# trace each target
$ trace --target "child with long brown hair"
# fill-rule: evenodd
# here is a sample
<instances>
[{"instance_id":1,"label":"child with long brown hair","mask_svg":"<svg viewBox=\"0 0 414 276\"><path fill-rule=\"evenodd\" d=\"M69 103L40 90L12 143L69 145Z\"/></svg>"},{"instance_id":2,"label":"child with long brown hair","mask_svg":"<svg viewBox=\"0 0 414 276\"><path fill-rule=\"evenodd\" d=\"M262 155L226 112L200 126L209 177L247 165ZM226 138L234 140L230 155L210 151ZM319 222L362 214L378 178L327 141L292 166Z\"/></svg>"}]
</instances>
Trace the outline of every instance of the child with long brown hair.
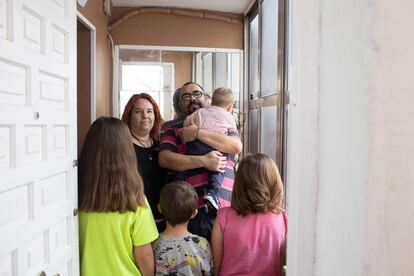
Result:
<instances>
[{"instance_id":1,"label":"child with long brown hair","mask_svg":"<svg viewBox=\"0 0 414 276\"><path fill-rule=\"evenodd\" d=\"M79 160L79 223L81 275L154 275L154 262L151 242L158 238L158 233L151 210L145 197L142 180L137 171L137 161L131 141L129 129L121 120L114 118L101 117L94 122L88 131Z\"/></svg>"},{"instance_id":2,"label":"child with long brown hair","mask_svg":"<svg viewBox=\"0 0 414 276\"><path fill-rule=\"evenodd\" d=\"M273 160L265 154L258 153L243 157L235 176L235 182L233 190L231 206L220 209L213 227L211 243L212 247L215 275L269 275L280 276L281 272L286 240L287 216L283 208L283 186L278 168Z\"/></svg>"}]
</instances>

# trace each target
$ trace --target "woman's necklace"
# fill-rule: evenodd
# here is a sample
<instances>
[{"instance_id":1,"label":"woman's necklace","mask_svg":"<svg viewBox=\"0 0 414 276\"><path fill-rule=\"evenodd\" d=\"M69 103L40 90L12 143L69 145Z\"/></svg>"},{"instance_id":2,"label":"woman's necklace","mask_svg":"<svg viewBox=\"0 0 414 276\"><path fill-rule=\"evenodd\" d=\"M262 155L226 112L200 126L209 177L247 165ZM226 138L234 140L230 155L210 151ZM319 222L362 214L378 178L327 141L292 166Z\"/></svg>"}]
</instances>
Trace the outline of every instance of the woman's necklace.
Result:
<instances>
[{"instance_id":1,"label":"woman's necklace","mask_svg":"<svg viewBox=\"0 0 414 276\"><path fill-rule=\"evenodd\" d=\"M147 141L141 139L132 132L131 133L131 134L138 142L141 146L145 148L149 148L151 147L153 143L152 144L152 139L149 137Z\"/></svg>"},{"instance_id":2,"label":"woman's necklace","mask_svg":"<svg viewBox=\"0 0 414 276\"><path fill-rule=\"evenodd\" d=\"M139 138L133 133L131 131L131 134L138 142L143 148L150 148L153 144L153 142L150 136L147 141L144 141ZM151 154L151 152L149 152L148 155L149 160L152 160L153 158Z\"/></svg>"}]
</instances>

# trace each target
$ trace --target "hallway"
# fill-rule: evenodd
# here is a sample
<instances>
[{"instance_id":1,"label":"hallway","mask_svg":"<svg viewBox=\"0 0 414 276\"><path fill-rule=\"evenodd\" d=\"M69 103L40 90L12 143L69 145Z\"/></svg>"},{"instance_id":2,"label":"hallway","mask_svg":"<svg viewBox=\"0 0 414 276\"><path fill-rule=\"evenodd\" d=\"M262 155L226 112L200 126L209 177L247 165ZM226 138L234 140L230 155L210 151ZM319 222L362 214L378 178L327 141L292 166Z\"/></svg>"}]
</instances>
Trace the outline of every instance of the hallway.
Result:
<instances>
[{"instance_id":1,"label":"hallway","mask_svg":"<svg viewBox=\"0 0 414 276\"><path fill-rule=\"evenodd\" d=\"M237 93L234 115L242 129L243 153L263 152L272 157L281 169L286 190L286 208L289 215L287 264L287 276L342 276L413 275L414 190L414 79L411 75L414 58L414 2L409 0L334 0L326 1L308 0L154 1L94 0L84 1L64 0L0 0L0 275L63 275L79 275L77 199L77 154L90 123L100 116L121 116L124 96L139 90L150 92L157 97L166 118L172 113L172 93L188 80L199 81L208 92L219 86L229 86ZM154 66L157 77L150 88L142 86L150 78L139 79L125 67L138 66ZM91 39L81 51L75 46L82 33L84 39ZM131 77L123 82L128 73Z\"/></svg>"}]
</instances>

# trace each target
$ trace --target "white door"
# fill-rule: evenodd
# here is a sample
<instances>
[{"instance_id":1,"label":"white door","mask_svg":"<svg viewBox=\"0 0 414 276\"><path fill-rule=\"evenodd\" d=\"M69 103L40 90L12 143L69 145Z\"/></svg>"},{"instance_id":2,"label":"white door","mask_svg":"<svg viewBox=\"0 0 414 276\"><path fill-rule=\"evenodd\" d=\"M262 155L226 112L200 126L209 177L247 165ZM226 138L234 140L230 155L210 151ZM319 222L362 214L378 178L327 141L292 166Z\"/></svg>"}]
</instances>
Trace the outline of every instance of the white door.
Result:
<instances>
[{"instance_id":1,"label":"white door","mask_svg":"<svg viewBox=\"0 0 414 276\"><path fill-rule=\"evenodd\" d=\"M72 213L77 204L77 168L73 166L73 161L76 157L76 0L0 0L0 275L14 276L19 275L79 275L77 219Z\"/></svg>"}]
</instances>

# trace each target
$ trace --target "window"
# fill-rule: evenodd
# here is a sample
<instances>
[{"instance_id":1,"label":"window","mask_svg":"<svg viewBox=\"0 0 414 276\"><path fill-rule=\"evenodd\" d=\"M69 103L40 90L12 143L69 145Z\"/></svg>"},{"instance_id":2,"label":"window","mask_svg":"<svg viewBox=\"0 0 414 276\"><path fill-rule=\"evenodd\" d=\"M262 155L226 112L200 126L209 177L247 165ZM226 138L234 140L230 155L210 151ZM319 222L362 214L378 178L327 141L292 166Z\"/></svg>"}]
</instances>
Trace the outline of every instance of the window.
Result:
<instances>
[{"instance_id":1,"label":"window","mask_svg":"<svg viewBox=\"0 0 414 276\"><path fill-rule=\"evenodd\" d=\"M163 98L164 94L164 88L169 86L165 84L166 80L170 82L174 78L171 76L172 72L172 65L164 64L157 64L141 62L142 63L131 62L121 63L121 84L119 96L119 106L120 114L122 114L125 106L128 101L133 94L142 93L146 93L152 96L159 105L160 111L163 118L169 118L165 113L165 109L163 103L165 99Z\"/></svg>"},{"instance_id":2,"label":"window","mask_svg":"<svg viewBox=\"0 0 414 276\"><path fill-rule=\"evenodd\" d=\"M258 0L247 15L247 21L249 25L247 29L249 59L248 74L249 103L248 112L249 118L248 122L249 152L260 152L265 153L274 159L284 178L284 144L286 128L284 128L285 122L285 93L286 95L285 78L286 74L285 69L285 55L286 51L285 40L285 0Z\"/></svg>"},{"instance_id":3,"label":"window","mask_svg":"<svg viewBox=\"0 0 414 276\"><path fill-rule=\"evenodd\" d=\"M231 49L219 50L212 48L210 52L207 48L198 49L200 48L177 47L161 46L158 48L154 46L142 46L120 45L115 47L114 71L113 108L113 112L114 116L120 117L127 102L133 94L145 92L151 95L157 103L159 107L164 120L170 120L174 118L173 101L172 97L176 89L186 82L190 81L194 81L201 84L204 88L205 92L211 94L216 87L223 86L228 87L233 90L236 102L234 111L238 113L239 102L242 84L241 74L242 58L242 52L238 49Z\"/></svg>"}]
</instances>

